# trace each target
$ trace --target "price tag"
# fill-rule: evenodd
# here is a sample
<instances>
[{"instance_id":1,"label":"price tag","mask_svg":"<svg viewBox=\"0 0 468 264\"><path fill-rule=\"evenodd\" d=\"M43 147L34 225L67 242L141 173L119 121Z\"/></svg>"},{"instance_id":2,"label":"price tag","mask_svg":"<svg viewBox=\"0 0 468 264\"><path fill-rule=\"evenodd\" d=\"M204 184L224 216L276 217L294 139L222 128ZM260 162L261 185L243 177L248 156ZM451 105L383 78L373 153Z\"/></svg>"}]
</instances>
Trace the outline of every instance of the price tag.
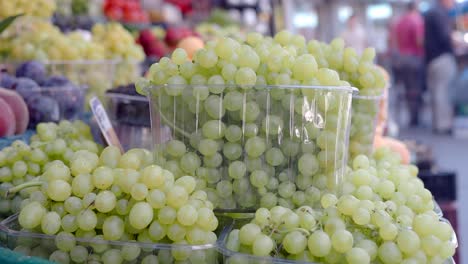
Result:
<instances>
[{"instance_id":1,"label":"price tag","mask_svg":"<svg viewBox=\"0 0 468 264\"><path fill-rule=\"evenodd\" d=\"M95 96L90 99L89 103L94 116L103 135L108 145L117 146L123 154L123 149L113 127L103 106L100 100Z\"/></svg>"}]
</instances>

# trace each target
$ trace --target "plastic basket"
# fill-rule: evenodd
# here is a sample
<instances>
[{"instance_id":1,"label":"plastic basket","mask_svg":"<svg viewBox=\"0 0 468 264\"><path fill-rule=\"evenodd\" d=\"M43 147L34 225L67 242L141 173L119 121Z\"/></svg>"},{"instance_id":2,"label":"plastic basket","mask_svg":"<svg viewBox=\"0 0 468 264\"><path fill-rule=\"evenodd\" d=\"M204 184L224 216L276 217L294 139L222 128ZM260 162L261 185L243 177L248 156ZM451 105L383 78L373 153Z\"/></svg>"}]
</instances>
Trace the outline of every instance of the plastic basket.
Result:
<instances>
[{"instance_id":1,"label":"plastic basket","mask_svg":"<svg viewBox=\"0 0 468 264\"><path fill-rule=\"evenodd\" d=\"M139 264L145 256L152 255L157 257L160 263L166 263L171 264L180 261L184 263L211 263L215 264L220 263L217 248L217 243L200 245L170 244L124 241L112 241L75 237L76 244L87 248L88 255L85 259L85 263L95 258L100 257L109 250L121 250L126 247L131 246L136 246L140 248L140 253L136 259L132 260ZM33 256L48 260L50 256L57 248L55 241L56 236L30 232L20 230L17 215L13 215L0 223L0 245L20 253L27 256ZM4 257L9 256L0 256L0 260ZM70 260L70 263L75 262Z\"/></svg>"},{"instance_id":2,"label":"plastic basket","mask_svg":"<svg viewBox=\"0 0 468 264\"><path fill-rule=\"evenodd\" d=\"M375 134L378 116L380 107L379 106L380 102L384 97L383 93L382 95L372 96L353 95L351 125L349 141L349 153L350 161L359 154L372 155Z\"/></svg>"},{"instance_id":3,"label":"plastic basket","mask_svg":"<svg viewBox=\"0 0 468 264\"><path fill-rule=\"evenodd\" d=\"M247 211L260 207L270 208L278 204L290 207L294 206L290 194L276 191L280 189L298 189L304 191L311 186L333 190L340 184L345 169L352 95L355 89L347 87L262 86L246 89L236 86L220 85L163 85L148 88L156 163L163 164L178 176L189 174L206 180L207 185L205 190L218 210ZM184 143L186 152L177 154L171 149L178 141ZM261 177L260 183L255 181Z\"/></svg>"}]
</instances>

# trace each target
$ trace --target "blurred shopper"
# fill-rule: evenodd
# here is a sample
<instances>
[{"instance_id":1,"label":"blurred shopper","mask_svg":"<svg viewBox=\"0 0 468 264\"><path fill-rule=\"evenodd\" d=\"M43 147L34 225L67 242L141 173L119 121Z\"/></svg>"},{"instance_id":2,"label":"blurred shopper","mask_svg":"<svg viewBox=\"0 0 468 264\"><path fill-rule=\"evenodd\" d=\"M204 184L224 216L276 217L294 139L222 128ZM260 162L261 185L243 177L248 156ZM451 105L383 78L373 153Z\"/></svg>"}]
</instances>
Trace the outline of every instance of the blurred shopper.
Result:
<instances>
[{"instance_id":1,"label":"blurred shopper","mask_svg":"<svg viewBox=\"0 0 468 264\"><path fill-rule=\"evenodd\" d=\"M363 26L359 21L358 15L354 14L352 15L351 15L347 22L346 29L342 32L341 36L344 40L348 47L349 46L355 48L358 54L362 54L362 53L367 46L367 39L365 30Z\"/></svg>"},{"instance_id":2,"label":"blurred shopper","mask_svg":"<svg viewBox=\"0 0 468 264\"><path fill-rule=\"evenodd\" d=\"M423 72L423 62L424 48L423 44L424 36L424 22L423 18L420 14L415 3L412 2L407 5L407 11L395 22L393 35L395 47L394 66L399 77L404 86L408 108L410 113L410 126L417 126L419 121L419 116L418 114L421 109L422 103L423 80L422 76Z\"/></svg>"},{"instance_id":3,"label":"blurred shopper","mask_svg":"<svg viewBox=\"0 0 468 264\"><path fill-rule=\"evenodd\" d=\"M449 97L449 86L456 76L456 63L453 50L451 34L453 29L453 22L449 16L449 10L454 7L454 0L439 0L427 13L424 18L425 24L425 59L427 67L427 85L431 94L433 118L433 128L435 133L450 133L452 125L453 109Z\"/></svg>"}]
</instances>

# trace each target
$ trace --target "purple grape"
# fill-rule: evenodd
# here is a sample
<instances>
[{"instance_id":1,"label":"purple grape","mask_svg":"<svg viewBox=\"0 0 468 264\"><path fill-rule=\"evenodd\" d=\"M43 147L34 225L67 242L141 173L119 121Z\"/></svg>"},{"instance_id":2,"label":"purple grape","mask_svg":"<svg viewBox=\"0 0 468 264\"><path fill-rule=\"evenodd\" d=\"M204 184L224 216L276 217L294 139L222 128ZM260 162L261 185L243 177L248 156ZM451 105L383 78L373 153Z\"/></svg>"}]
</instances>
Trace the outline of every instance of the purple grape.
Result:
<instances>
[{"instance_id":1,"label":"purple grape","mask_svg":"<svg viewBox=\"0 0 468 264\"><path fill-rule=\"evenodd\" d=\"M17 92L25 98L27 98L32 95L36 90L36 93L39 88L39 87L36 82L31 79L25 78L16 78L16 82L13 84L12 89L16 90Z\"/></svg>"},{"instance_id":2,"label":"purple grape","mask_svg":"<svg viewBox=\"0 0 468 264\"><path fill-rule=\"evenodd\" d=\"M13 76L7 73L1 73L0 76L0 87L9 89L13 89L12 88L16 81L16 78Z\"/></svg>"},{"instance_id":3,"label":"purple grape","mask_svg":"<svg viewBox=\"0 0 468 264\"><path fill-rule=\"evenodd\" d=\"M59 105L56 100L48 96L44 96L39 94L35 94L30 97L26 98L27 103L30 117L30 121L29 126L34 128L38 123L43 122L58 122L60 119L60 110Z\"/></svg>"},{"instance_id":4,"label":"purple grape","mask_svg":"<svg viewBox=\"0 0 468 264\"><path fill-rule=\"evenodd\" d=\"M43 87L59 87L64 86L70 84L70 82L66 77L59 75L53 75L47 78L41 83L39 84Z\"/></svg>"},{"instance_id":5,"label":"purple grape","mask_svg":"<svg viewBox=\"0 0 468 264\"><path fill-rule=\"evenodd\" d=\"M41 63L37 61L29 61L19 65L17 69L16 70L16 77L22 77L29 78L33 80L38 83L39 83L43 82L46 77L47 72L45 66Z\"/></svg>"}]
</instances>

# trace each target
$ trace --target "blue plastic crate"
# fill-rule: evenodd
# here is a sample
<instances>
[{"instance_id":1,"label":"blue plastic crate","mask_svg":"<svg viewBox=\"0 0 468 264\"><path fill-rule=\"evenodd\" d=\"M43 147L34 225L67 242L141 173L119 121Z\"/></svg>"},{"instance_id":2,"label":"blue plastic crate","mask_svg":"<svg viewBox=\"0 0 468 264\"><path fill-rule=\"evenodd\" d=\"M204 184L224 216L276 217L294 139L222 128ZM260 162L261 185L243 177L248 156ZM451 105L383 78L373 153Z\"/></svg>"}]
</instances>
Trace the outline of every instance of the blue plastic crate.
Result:
<instances>
[{"instance_id":1,"label":"blue plastic crate","mask_svg":"<svg viewBox=\"0 0 468 264\"><path fill-rule=\"evenodd\" d=\"M31 137L35 133L34 130L27 130L26 132L22 134L9 137L0 137L0 150L6 147L11 145L15 140L21 140L27 143L29 143L29 141Z\"/></svg>"}]
</instances>

